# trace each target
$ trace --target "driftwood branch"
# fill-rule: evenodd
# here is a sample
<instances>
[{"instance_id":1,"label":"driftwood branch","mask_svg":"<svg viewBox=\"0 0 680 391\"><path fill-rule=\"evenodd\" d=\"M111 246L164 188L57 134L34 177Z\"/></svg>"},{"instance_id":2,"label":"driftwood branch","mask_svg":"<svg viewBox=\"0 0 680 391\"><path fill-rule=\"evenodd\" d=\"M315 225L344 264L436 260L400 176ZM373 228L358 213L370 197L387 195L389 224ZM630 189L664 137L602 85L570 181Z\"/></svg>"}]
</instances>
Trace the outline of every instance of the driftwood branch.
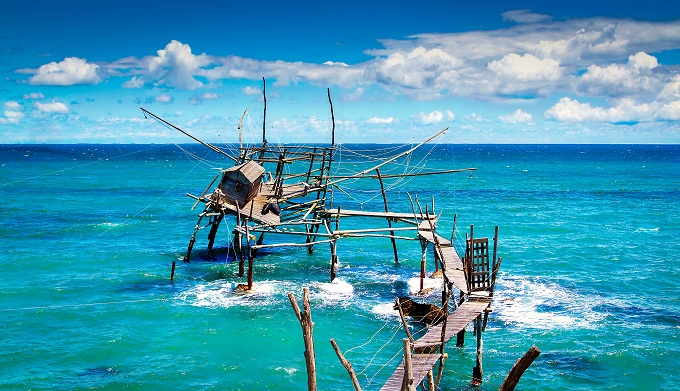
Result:
<instances>
[{"instance_id":1,"label":"driftwood branch","mask_svg":"<svg viewBox=\"0 0 680 391\"><path fill-rule=\"evenodd\" d=\"M524 372L541 353L540 349L533 345L525 354L523 357L517 360L499 388L499 391L512 391L515 387L519 381L521 377Z\"/></svg>"},{"instance_id":2,"label":"driftwood branch","mask_svg":"<svg viewBox=\"0 0 680 391\"><path fill-rule=\"evenodd\" d=\"M307 367L308 381L308 391L317 391L315 354L313 336L313 328L314 324L311 318L311 310L309 296L309 289L305 286L303 293L303 311L301 312L293 294L294 293L289 293L288 297L290 301L297 318L300 322L302 329L305 348L304 355Z\"/></svg>"},{"instance_id":3,"label":"driftwood branch","mask_svg":"<svg viewBox=\"0 0 680 391\"><path fill-rule=\"evenodd\" d=\"M337 344L334 339L330 339L330 342L338 357L342 365L344 366L351 378L355 391L362 391L355 373L350 362L344 358Z\"/></svg>"}]
</instances>

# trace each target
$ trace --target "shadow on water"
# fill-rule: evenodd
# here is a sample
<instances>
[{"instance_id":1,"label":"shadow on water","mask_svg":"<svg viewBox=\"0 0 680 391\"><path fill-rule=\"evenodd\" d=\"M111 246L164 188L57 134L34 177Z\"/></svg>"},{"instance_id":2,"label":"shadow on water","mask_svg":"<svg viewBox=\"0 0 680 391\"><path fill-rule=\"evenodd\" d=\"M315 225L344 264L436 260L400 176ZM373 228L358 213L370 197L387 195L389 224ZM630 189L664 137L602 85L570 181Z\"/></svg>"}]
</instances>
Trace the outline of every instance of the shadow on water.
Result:
<instances>
[{"instance_id":1,"label":"shadow on water","mask_svg":"<svg viewBox=\"0 0 680 391\"><path fill-rule=\"evenodd\" d=\"M93 367L89 368L82 372L77 375L80 377L106 377L118 375L118 371L112 367L102 366Z\"/></svg>"},{"instance_id":2,"label":"shadow on water","mask_svg":"<svg viewBox=\"0 0 680 391\"><path fill-rule=\"evenodd\" d=\"M601 303L592 308L593 310L611 315L615 319L620 322L635 324L644 324L657 326L680 327L680 315L676 313L657 309L650 307L642 307L635 305L624 305L613 303Z\"/></svg>"}]
</instances>

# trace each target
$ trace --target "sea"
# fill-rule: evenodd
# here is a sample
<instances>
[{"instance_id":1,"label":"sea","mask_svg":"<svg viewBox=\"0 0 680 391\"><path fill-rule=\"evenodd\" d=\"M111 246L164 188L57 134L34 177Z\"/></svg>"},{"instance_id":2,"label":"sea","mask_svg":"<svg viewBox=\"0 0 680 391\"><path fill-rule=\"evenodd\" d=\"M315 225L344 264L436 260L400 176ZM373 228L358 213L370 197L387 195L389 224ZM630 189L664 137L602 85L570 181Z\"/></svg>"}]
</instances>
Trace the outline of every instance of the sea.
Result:
<instances>
[{"instance_id":1,"label":"sea","mask_svg":"<svg viewBox=\"0 0 680 391\"><path fill-rule=\"evenodd\" d=\"M240 294L235 287L243 282L230 244L235 220L226 217L218 231L213 254L206 251L208 230L199 230L190 263L182 261L202 207L185 194L201 195L216 174L234 163L200 145L0 145L0 390L300 390L308 387L302 330L287 295L293 293L301 307L304 288L309 288L319 390L353 390L351 380L328 341L333 338L354 369L363 390L379 390L400 362L405 334L393 305L396 297L409 295L417 301L440 305L442 280L431 276L434 266L432 247L426 251L428 295L417 297L422 249L413 231L397 231L398 264L388 237L343 238L337 243L338 277L330 282L330 245L317 243L311 254L305 247L274 247L260 250L253 264L254 291ZM680 263L680 145L471 145L429 144L381 168L390 211L410 213L419 207L440 215L437 232L453 239L459 251L472 225L475 237L493 237L496 225L499 231L497 254L502 260L483 343L483 382L478 388L470 384L476 353L476 338L470 325L463 348L449 342L440 390L496 390L518 358L535 345L542 353L523 374L517 390L680 390ZM377 179L345 180L327 194L329 204L346 210L383 211L385 207ZM331 174L348 175L403 151L411 145L339 145ZM340 218L339 229L388 227L385 219ZM477 169L442 175L391 177L387 175L468 168ZM263 243L303 243L302 236L266 235ZM425 326L409 320L409 329L418 337Z\"/></svg>"}]
</instances>

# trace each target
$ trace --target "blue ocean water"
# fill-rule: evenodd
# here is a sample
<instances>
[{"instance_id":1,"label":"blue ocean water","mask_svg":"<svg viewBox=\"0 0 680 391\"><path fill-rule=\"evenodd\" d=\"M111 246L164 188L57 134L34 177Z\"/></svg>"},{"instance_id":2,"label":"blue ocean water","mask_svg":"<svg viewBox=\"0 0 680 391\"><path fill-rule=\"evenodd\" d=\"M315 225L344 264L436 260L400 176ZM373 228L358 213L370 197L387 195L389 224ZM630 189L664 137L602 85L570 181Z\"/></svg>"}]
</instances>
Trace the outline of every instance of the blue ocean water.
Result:
<instances>
[{"instance_id":1,"label":"blue ocean water","mask_svg":"<svg viewBox=\"0 0 680 391\"><path fill-rule=\"evenodd\" d=\"M217 238L217 258L203 258L207 232L200 232L192 263L181 263L199 211L185 193L200 194L220 168L230 164L199 145L0 145L0 347L0 388L11 390L43 389L298 390L307 387L301 330L286 296L291 291L300 299L305 286L311 290L319 389L353 389L350 380L328 342L333 337L354 367L364 390L377 390L398 364L403 331L392 307L395 298L416 291L421 254L418 241L398 241L400 265L394 263L390 240L382 238L346 239L338 243L340 267L336 281L329 284L329 248L319 244L312 255L302 248L275 248L259 252L254 268L255 292L236 294L234 285L244 282L227 250L233 221L225 219ZM401 172L419 164L431 170L476 167L476 172L385 181L391 210L411 212L410 196L442 213L438 233L449 236L457 213L457 241L473 223L476 237L492 236L495 225L500 226L499 253L503 258L493 309L484 338L484 381L479 390L496 390L515 361L534 344L543 352L520 380L520 390L586 390L597 389L674 390L680 388L680 376L673 369L680 358L680 265L680 145L439 145L423 147L397 166L381 168L382 173ZM465 348L446 347L449 354L441 385L442 390L468 390L476 350L470 328ZM348 209L383 210L383 203L376 180L343 182L345 193L334 191L332 205ZM386 156L399 150L389 145L344 145L337 155L347 172L366 166L367 156ZM366 226L364 222L345 219L340 227ZM171 262L178 261L174 282L169 281ZM291 240L270 235L266 242ZM436 288L429 302L437 302Z\"/></svg>"}]
</instances>

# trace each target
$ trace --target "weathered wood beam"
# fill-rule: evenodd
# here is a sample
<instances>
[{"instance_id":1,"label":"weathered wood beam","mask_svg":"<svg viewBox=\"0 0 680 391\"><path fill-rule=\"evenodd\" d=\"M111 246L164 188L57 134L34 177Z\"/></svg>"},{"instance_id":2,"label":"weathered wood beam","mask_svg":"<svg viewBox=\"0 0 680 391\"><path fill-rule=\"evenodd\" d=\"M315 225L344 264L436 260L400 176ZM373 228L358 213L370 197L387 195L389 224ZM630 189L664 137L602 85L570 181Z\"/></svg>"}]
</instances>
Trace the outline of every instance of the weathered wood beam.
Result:
<instances>
[{"instance_id":1,"label":"weathered wood beam","mask_svg":"<svg viewBox=\"0 0 680 391\"><path fill-rule=\"evenodd\" d=\"M522 358L518 359L515 363L499 388L499 391L513 391L518 382L525 371L541 353L540 349L534 345L528 350Z\"/></svg>"}]
</instances>

